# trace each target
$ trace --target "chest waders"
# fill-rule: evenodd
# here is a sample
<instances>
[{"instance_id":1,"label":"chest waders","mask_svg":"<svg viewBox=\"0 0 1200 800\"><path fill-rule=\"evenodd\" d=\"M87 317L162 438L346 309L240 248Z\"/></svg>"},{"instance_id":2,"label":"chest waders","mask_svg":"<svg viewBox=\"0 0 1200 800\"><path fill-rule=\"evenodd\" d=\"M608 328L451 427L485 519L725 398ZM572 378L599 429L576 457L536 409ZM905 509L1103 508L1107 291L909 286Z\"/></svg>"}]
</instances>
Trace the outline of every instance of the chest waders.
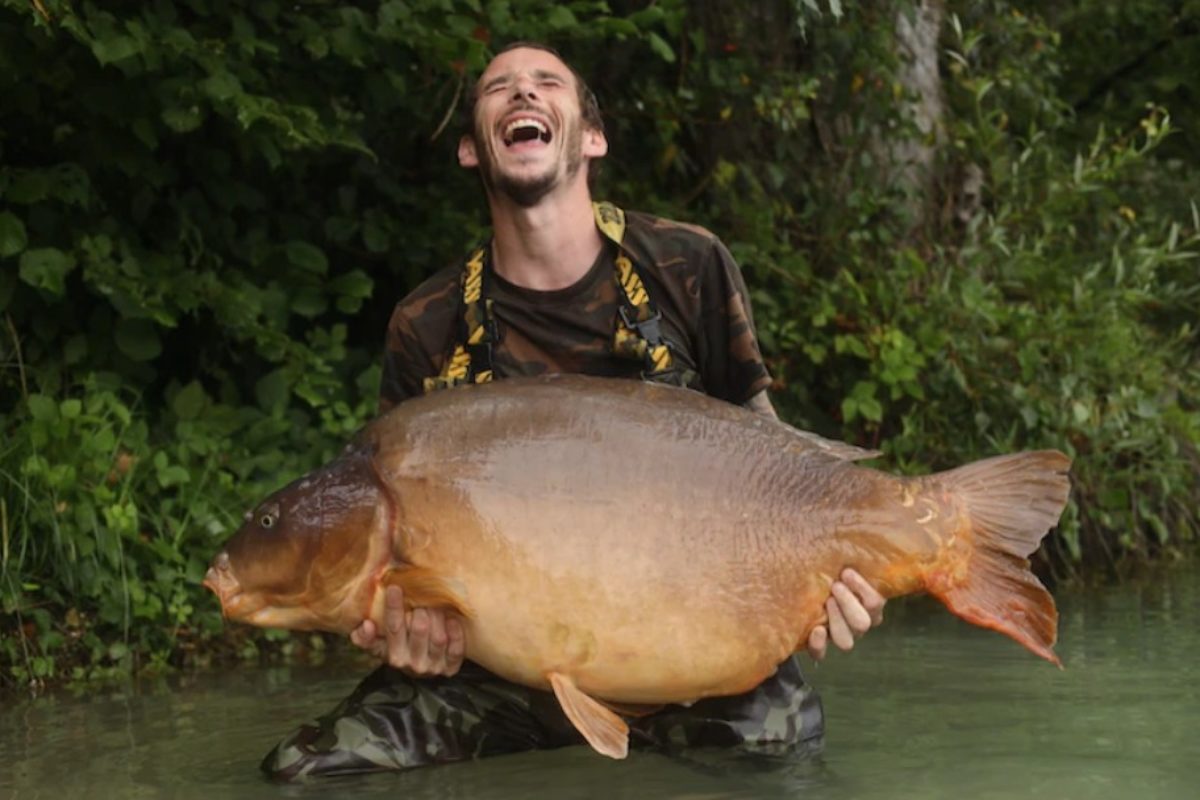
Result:
<instances>
[{"instance_id":1,"label":"chest waders","mask_svg":"<svg viewBox=\"0 0 1200 800\"><path fill-rule=\"evenodd\" d=\"M622 243L625 230L625 212L610 203L593 203L595 222L602 235L616 246L614 278L619 289L619 306L611 350L616 356L642 362L642 379L682 386L689 386L696 377L694 372L676 364L672 346L662 334L660 313L652 303L636 264ZM425 393L462 384L490 382L494 376L493 364L494 348L500 337L493 310L493 301L488 295L490 247L477 248L468 258L462 274L462 312L459 337L439 376L424 378Z\"/></svg>"}]
</instances>

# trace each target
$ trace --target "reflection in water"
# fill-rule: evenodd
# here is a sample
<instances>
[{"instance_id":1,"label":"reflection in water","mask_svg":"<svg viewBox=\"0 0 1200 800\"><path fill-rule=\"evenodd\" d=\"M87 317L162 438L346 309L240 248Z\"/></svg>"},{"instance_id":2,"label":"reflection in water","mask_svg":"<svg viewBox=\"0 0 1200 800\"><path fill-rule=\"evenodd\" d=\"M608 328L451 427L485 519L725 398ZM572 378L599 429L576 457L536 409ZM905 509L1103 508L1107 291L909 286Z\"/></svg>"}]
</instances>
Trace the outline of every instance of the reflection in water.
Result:
<instances>
[{"instance_id":1,"label":"reflection in water","mask_svg":"<svg viewBox=\"0 0 1200 800\"><path fill-rule=\"evenodd\" d=\"M718 751L694 751L681 758L636 752L625 762L611 762L582 747L385 775L331 779L298 786L273 786L258 776L257 762L276 741L298 724L334 706L367 670L363 665L253 669L166 678L110 690L52 694L35 700L7 697L0 711L0 798L204 798L394 796L401 791L405 798L643 797L974 798L1194 798L1200 754L1200 692L1190 675L1200 655L1200 571L1093 594L1061 595L1060 653L1067 669L1058 671L1001 637L960 623L930 601L891 603L888 622L849 655L835 654L811 676L825 699L828 733L825 756L803 764L736 758Z\"/></svg>"}]
</instances>

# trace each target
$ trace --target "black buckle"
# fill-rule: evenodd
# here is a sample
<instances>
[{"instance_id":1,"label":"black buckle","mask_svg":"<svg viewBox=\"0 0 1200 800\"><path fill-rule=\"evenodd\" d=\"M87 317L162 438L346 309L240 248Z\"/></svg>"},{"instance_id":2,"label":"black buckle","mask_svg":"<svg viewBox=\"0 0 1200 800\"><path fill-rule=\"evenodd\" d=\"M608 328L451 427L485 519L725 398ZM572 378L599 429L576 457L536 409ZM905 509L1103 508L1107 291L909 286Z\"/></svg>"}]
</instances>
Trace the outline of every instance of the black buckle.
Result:
<instances>
[{"instance_id":1,"label":"black buckle","mask_svg":"<svg viewBox=\"0 0 1200 800\"><path fill-rule=\"evenodd\" d=\"M620 305L619 312L622 320L627 327L636 331L651 347L658 346L662 341L662 336L659 324L661 317L661 312L655 310L654 315L643 321L637 321L636 316L637 309L630 305Z\"/></svg>"}]
</instances>

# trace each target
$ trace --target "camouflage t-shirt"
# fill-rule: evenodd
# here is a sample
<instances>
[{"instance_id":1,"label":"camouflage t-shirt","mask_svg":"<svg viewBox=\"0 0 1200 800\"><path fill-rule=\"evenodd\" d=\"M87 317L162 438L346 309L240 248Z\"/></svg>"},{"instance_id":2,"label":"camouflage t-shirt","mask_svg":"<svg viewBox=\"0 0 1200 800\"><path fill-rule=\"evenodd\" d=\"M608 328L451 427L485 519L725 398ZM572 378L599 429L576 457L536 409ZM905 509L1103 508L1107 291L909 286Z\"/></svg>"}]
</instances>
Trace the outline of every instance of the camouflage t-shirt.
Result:
<instances>
[{"instance_id":1,"label":"camouflage t-shirt","mask_svg":"<svg viewBox=\"0 0 1200 800\"><path fill-rule=\"evenodd\" d=\"M622 247L636 265L653 304L661 315L662 336L670 343L676 365L695 373L691 386L710 395L740 405L770 385L770 379L760 354L742 274L726 247L705 229L628 211ZM638 378L645 367L644 362L614 353L613 342L621 300L614 262L618 247L608 239L593 268L572 286L556 291L538 291L517 286L490 271L485 282L499 334L493 350L493 371L498 378L556 373L581 373L600 376ZM462 263L438 272L396 305L387 332L380 405L382 412L408 398L422 394L424 378L437 376L462 335Z\"/></svg>"}]
</instances>

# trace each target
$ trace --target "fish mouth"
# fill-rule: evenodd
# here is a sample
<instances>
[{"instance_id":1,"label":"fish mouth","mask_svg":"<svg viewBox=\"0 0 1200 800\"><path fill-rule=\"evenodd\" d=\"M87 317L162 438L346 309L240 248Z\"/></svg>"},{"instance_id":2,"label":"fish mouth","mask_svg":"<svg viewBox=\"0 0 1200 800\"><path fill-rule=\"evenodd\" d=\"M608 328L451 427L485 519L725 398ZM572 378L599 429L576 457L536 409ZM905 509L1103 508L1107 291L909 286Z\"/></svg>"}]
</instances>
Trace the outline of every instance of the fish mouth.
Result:
<instances>
[{"instance_id":1,"label":"fish mouth","mask_svg":"<svg viewBox=\"0 0 1200 800\"><path fill-rule=\"evenodd\" d=\"M233 574L227 553L223 552L216 557L206 573L201 585L213 592L217 597L221 605L223 616L228 619L238 619L240 607L244 598L240 584Z\"/></svg>"}]
</instances>

